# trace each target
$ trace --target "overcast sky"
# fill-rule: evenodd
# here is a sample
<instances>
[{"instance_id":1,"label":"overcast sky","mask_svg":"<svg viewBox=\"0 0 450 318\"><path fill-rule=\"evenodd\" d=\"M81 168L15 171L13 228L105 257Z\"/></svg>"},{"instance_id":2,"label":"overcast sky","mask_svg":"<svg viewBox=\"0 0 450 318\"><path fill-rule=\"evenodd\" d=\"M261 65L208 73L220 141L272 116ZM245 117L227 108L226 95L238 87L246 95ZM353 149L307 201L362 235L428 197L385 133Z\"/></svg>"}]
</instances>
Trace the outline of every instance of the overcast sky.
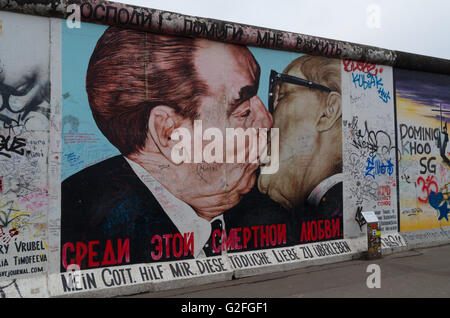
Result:
<instances>
[{"instance_id":1,"label":"overcast sky","mask_svg":"<svg viewBox=\"0 0 450 318\"><path fill-rule=\"evenodd\" d=\"M120 0L119 2L191 15L235 22L294 32L339 40L371 45L383 48L443 58L450 59L450 1L445 0L293 0Z\"/></svg>"}]
</instances>

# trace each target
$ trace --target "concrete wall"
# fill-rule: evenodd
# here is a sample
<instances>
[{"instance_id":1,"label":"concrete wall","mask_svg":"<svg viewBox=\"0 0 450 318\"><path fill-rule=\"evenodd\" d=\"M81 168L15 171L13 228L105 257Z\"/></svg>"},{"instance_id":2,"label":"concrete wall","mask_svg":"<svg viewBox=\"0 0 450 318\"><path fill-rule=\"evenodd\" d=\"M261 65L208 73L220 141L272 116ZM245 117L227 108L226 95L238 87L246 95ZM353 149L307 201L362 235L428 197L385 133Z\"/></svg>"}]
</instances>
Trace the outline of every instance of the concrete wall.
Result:
<instances>
[{"instance_id":1,"label":"concrete wall","mask_svg":"<svg viewBox=\"0 0 450 318\"><path fill-rule=\"evenodd\" d=\"M69 28L64 19L0 11L0 240L0 295L8 297L108 296L192 285L357 258L367 250L367 231L361 211L374 211L380 220L382 253L448 242L448 139L446 123L450 106L450 75L397 68L399 54L379 49L369 62L357 62L357 45L306 38L300 35L237 25L220 28L220 23L166 14L155 33L129 29L151 29L155 20L149 10L89 1L81 7L83 19L100 24L82 22L79 28ZM248 162L226 161L226 128L254 129L258 132L271 130L271 166L280 166L272 170ZM175 163L173 147L190 156L191 163ZM31 13L59 16L65 9L56 6ZM192 143L173 134L181 126L190 134ZM250 152L248 143L241 150L236 142L230 153ZM176 35L181 26L190 38ZM8 10L23 11L23 7L3 7ZM430 70L438 62L425 60ZM127 28L110 27L102 24L121 24ZM257 154L264 154L264 148L256 144ZM266 134L258 134L258 143ZM223 227L215 228L218 219Z\"/></svg>"},{"instance_id":2,"label":"concrete wall","mask_svg":"<svg viewBox=\"0 0 450 318\"><path fill-rule=\"evenodd\" d=\"M448 89L450 82L449 76L400 69L396 69L394 76L396 84L396 111L398 120L397 129L397 135L400 155L399 168L399 183L400 231L409 233L404 235L410 242L431 242L448 240L449 235L448 220L448 198L449 170L450 160L448 146L448 136L447 123L449 118Z\"/></svg>"}]
</instances>

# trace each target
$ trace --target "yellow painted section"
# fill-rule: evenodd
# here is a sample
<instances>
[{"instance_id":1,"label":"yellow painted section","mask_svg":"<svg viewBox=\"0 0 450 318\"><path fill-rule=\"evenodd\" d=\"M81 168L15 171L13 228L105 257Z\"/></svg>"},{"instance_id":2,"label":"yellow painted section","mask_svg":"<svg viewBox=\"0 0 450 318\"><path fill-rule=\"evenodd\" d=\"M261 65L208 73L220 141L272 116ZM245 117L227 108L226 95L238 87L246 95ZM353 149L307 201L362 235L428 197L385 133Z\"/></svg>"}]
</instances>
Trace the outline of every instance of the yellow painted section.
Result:
<instances>
[{"instance_id":1,"label":"yellow painted section","mask_svg":"<svg viewBox=\"0 0 450 318\"><path fill-rule=\"evenodd\" d=\"M402 153L400 167L405 167L410 177L410 184L400 181L400 217L401 231L411 231L440 228L441 227L450 226L450 222L445 219L445 218L438 222L439 212L432 207L429 203L423 203L418 200L419 197L425 199L426 195L422 190L423 183L417 184L418 179L421 175L425 181L428 176L434 176L434 180L440 188L447 183L448 169L445 178L440 177L440 165L446 166L440 156L434 141L423 141L417 140L417 143L423 144L427 142L431 145L433 151L429 154L417 154L411 155ZM397 96L397 115L400 120L398 125L403 124L419 127L434 128L440 128L440 120L432 118L440 113L431 111L438 108L427 105L422 105L411 99ZM419 160L423 157L435 157L436 173L423 175L419 174L420 167ZM430 189L434 191L436 187L432 186ZM405 140L410 141L409 137L405 137ZM400 178L402 169L400 169Z\"/></svg>"}]
</instances>

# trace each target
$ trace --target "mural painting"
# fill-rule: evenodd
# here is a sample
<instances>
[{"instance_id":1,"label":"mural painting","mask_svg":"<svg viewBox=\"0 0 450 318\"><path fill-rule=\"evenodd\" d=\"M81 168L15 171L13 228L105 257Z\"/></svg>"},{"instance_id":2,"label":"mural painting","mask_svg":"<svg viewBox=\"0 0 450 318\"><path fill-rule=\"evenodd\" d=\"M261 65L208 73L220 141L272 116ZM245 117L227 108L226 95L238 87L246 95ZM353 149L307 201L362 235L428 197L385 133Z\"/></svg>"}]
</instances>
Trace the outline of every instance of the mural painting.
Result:
<instances>
[{"instance_id":1,"label":"mural painting","mask_svg":"<svg viewBox=\"0 0 450 318\"><path fill-rule=\"evenodd\" d=\"M399 178L401 231L410 231L432 229L449 226L448 214L450 157L448 142L448 131L447 127L450 120L450 93L448 88L450 84L450 76L397 69L394 74L396 89L396 105L398 121L397 130L398 141L401 157L399 164Z\"/></svg>"},{"instance_id":2,"label":"mural painting","mask_svg":"<svg viewBox=\"0 0 450 318\"><path fill-rule=\"evenodd\" d=\"M342 169L342 129L341 74L340 60L281 52L265 54L264 50L198 39L158 35L113 27L108 28L87 24L80 30L63 30L63 142L61 226L61 270L65 271L69 265L76 264L83 269L117 265L160 262L199 258L343 238ZM71 49L80 45L87 46L86 54L75 56ZM267 54L276 54L284 64L271 65ZM79 35L79 31L89 33L91 44ZM239 132L245 134L243 143L239 143ZM68 77L81 80L76 83L66 81Z\"/></svg>"}]
</instances>

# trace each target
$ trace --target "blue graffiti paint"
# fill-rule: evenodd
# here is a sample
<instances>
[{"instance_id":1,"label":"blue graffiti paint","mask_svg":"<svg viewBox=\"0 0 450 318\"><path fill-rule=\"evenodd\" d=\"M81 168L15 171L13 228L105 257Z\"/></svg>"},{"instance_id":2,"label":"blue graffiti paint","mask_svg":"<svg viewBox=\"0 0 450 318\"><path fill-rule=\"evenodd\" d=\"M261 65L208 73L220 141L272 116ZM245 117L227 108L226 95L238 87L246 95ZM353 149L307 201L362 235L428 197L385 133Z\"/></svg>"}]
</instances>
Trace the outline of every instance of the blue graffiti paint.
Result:
<instances>
[{"instance_id":1,"label":"blue graffiti paint","mask_svg":"<svg viewBox=\"0 0 450 318\"><path fill-rule=\"evenodd\" d=\"M367 74L363 74L352 72L352 81L356 89L357 87L361 88L365 90L370 89L376 89L379 97L386 104L390 99L390 92L385 90L384 87L383 79L377 75Z\"/></svg>"},{"instance_id":2,"label":"blue graffiti paint","mask_svg":"<svg viewBox=\"0 0 450 318\"><path fill-rule=\"evenodd\" d=\"M438 193L431 191L429 197L429 204L435 209L439 211L438 221L442 220L444 217L448 222L448 215L449 211L447 202L448 201L444 200L444 196L442 192L438 192Z\"/></svg>"},{"instance_id":3,"label":"blue graffiti paint","mask_svg":"<svg viewBox=\"0 0 450 318\"><path fill-rule=\"evenodd\" d=\"M390 176L393 174L394 170L394 165L392 162L392 158L388 159L385 164L381 161L383 160L375 160L376 156L377 155L373 155L373 156L368 158L367 160L367 164L365 176L370 176L374 179L379 175L384 175L388 174Z\"/></svg>"},{"instance_id":4,"label":"blue graffiti paint","mask_svg":"<svg viewBox=\"0 0 450 318\"><path fill-rule=\"evenodd\" d=\"M378 91L378 95L380 98L384 103L388 103L388 101L389 101L391 97L390 98L390 93L388 90L387 92L383 89L385 88L379 88Z\"/></svg>"},{"instance_id":5,"label":"blue graffiti paint","mask_svg":"<svg viewBox=\"0 0 450 318\"><path fill-rule=\"evenodd\" d=\"M76 154L72 152L70 153L64 155L64 156L71 167L77 166L82 164L85 162L81 160L80 159L80 155L76 155Z\"/></svg>"},{"instance_id":6,"label":"blue graffiti paint","mask_svg":"<svg viewBox=\"0 0 450 318\"><path fill-rule=\"evenodd\" d=\"M385 85L382 82L382 78L378 78L378 75L365 74L361 74L353 73L352 71L352 79L353 83L355 86L355 88L359 87L364 89L365 90L375 88L377 89Z\"/></svg>"},{"instance_id":7,"label":"blue graffiti paint","mask_svg":"<svg viewBox=\"0 0 450 318\"><path fill-rule=\"evenodd\" d=\"M136 196L134 196L120 201L112 208L110 213L106 219L103 225L103 231L105 235L117 235L121 233L125 235L131 235L135 231L142 232L142 229L138 229L136 226L137 224L136 219L141 219L147 221L148 216L145 213L145 209L143 206L143 201ZM130 233L122 233L124 227L130 229Z\"/></svg>"}]
</instances>

